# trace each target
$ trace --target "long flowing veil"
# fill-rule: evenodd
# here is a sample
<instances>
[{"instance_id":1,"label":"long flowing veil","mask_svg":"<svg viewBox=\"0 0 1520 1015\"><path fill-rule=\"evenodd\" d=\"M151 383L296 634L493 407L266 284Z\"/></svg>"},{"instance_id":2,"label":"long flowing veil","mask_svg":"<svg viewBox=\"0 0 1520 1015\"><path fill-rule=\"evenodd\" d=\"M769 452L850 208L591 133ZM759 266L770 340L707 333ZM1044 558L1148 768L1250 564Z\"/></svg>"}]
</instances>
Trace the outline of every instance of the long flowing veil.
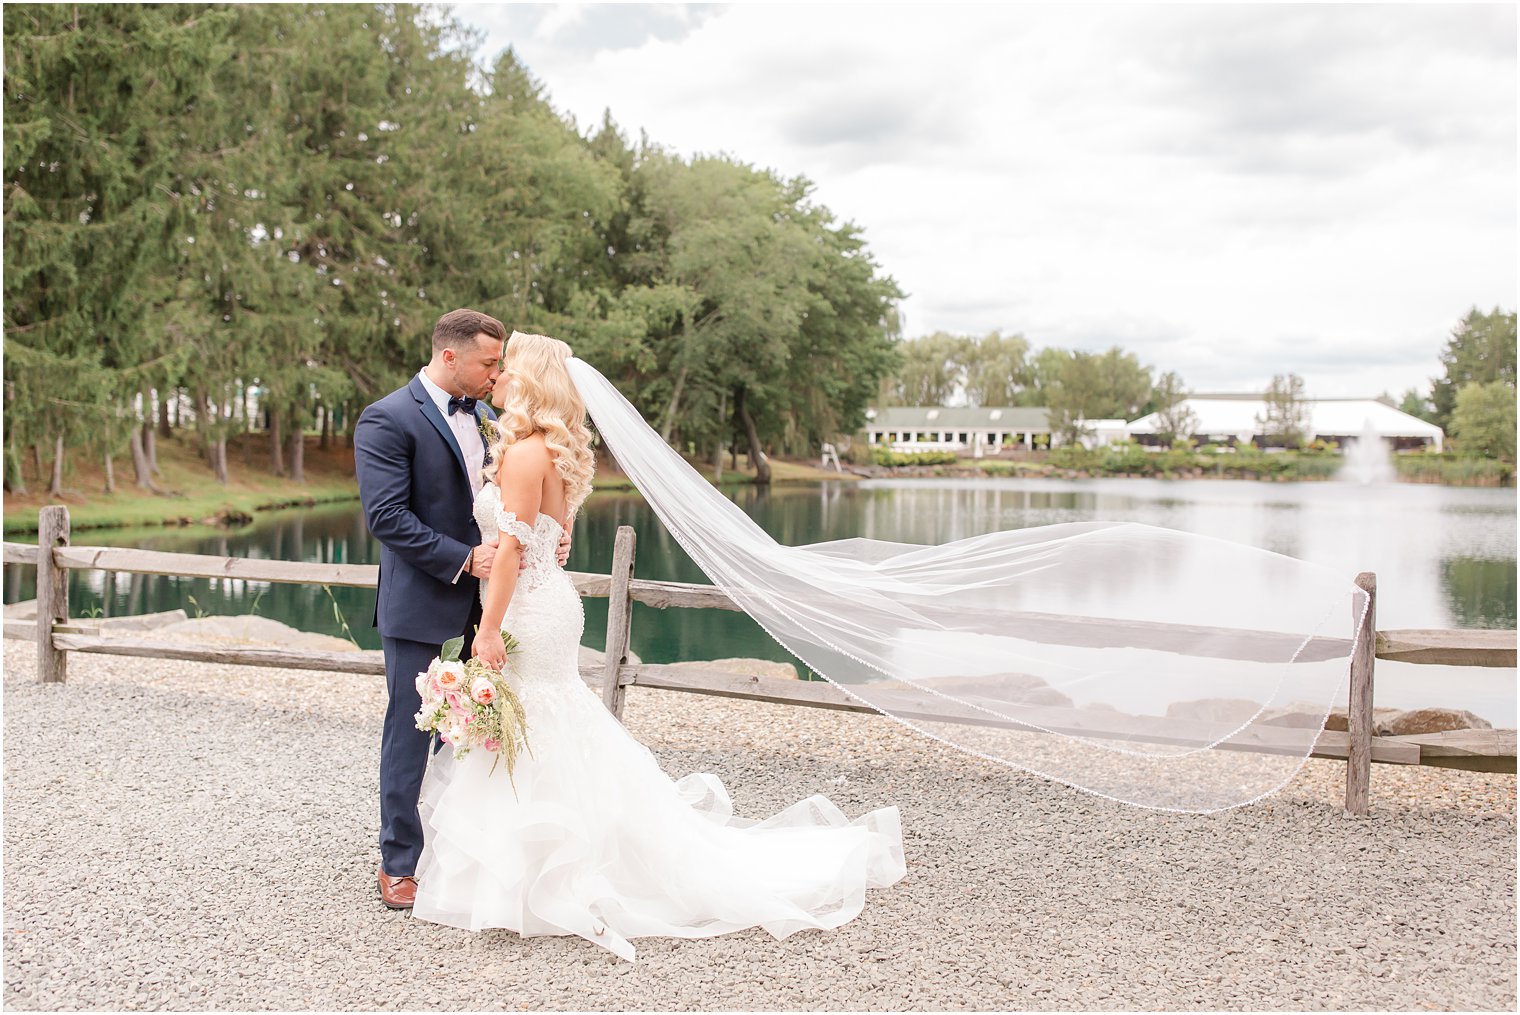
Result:
<instances>
[{"instance_id":1,"label":"long flowing veil","mask_svg":"<svg viewBox=\"0 0 1520 1015\"><path fill-rule=\"evenodd\" d=\"M571 357L568 369L603 440L660 520L709 578L812 671L898 722L965 751L1119 801L1164 810L1208 812L1249 803L1285 785L1310 754L1332 703L1345 698L1354 631L1367 599L1350 577L1285 556L1223 540L1133 523L1071 523L997 532L929 546L856 538L802 546L780 545L671 449L606 378L584 361Z\"/></svg>"}]
</instances>

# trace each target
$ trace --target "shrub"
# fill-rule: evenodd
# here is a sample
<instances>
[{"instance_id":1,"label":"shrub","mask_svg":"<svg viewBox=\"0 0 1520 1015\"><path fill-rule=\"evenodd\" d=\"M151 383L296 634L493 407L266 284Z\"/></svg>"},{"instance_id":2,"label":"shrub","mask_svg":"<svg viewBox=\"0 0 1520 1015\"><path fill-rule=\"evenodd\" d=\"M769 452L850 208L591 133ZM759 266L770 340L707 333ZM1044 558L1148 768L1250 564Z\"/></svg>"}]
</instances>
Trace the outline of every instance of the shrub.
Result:
<instances>
[{"instance_id":1,"label":"shrub","mask_svg":"<svg viewBox=\"0 0 1520 1015\"><path fill-rule=\"evenodd\" d=\"M852 441L849 447L840 454L841 459L849 464L860 466L873 464L877 449L861 438Z\"/></svg>"},{"instance_id":2,"label":"shrub","mask_svg":"<svg viewBox=\"0 0 1520 1015\"><path fill-rule=\"evenodd\" d=\"M1087 469L1092 468L1096 460L1096 453L1087 450L1079 445L1063 445L1052 449L1049 454L1049 463L1060 468L1075 469Z\"/></svg>"},{"instance_id":3,"label":"shrub","mask_svg":"<svg viewBox=\"0 0 1520 1015\"><path fill-rule=\"evenodd\" d=\"M1516 413L1515 388L1497 380L1487 384L1467 384L1458 391L1450 428L1456 439L1455 443L1464 454L1513 461L1516 455Z\"/></svg>"},{"instance_id":4,"label":"shrub","mask_svg":"<svg viewBox=\"0 0 1520 1015\"><path fill-rule=\"evenodd\" d=\"M988 476L1007 476L1016 474L1021 471L1021 463L1010 461L983 460L976 463L978 468Z\"/></svg>"},{"instance_id":5,"label":"shrub","mask_svg":"<svg viewBox=\"0 0 1520 1015\"><path fill-rule=\"evenodd\" d=\"M937 465L954 464L959 460L957 455L950 451L933 451L906 453L894 452L886 448L875 448L872 455L876 465L890 467L924 465Z\"/></svg>"},{"instance_id":6,"label":"shrub","mask_svg":"<svg viewBox=\"0 0 1520 1015\"><path fill-rule=\"evenodd\" d=\"M1423 482L1442 483L1451 485L1500 486L1511 485L1515 478L1515 465L1511 462L1462 455L1451 452L1426 452L1419 454L1403 454L1395 456L1395 467L1399 476Z\"/></svg>"}]
</instances>

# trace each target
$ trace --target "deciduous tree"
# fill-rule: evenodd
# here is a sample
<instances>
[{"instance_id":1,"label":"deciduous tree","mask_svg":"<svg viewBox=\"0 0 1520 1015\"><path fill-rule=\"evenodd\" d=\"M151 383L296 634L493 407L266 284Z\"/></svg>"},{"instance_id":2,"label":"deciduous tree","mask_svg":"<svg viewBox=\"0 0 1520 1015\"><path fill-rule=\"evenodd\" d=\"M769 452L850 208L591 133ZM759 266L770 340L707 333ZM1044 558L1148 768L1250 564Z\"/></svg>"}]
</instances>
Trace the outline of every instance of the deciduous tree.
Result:
<instances>
[{"instance_id":1,"label":"deciduous tree","mask_svg":"<svg viewBox=\"0 0 1520 1015\"><path fill-rule=\"evenodd\" d=\"M1447 429L1451 423L1458 391L1469 384L1504 383L1513 391L1516 387L1517 339L1516 313L1496 308L1484 314L1474 306L1455 327L1440 358L1446 374L1432 382L1431 400L1435 411L1435 422Z\"/></svg>"},{"instance_id":2,"label":"deciduous tree","mask_svg":"<svg viewBox=\"0 0 1520 1015\"><path fill-rule=\"evenodd\" d=\"M1199 424L1198 418L1188 405L1185 386L1181 378L1174 372L1167 371L1159 377L1152 393L1152 401L1156 406L1158 422L1157 436L1167 445L1179 439L1187 439L1196 431Z\"/></svg>"},{"instance_id":3,"label":"deciduous tree","mask_svg":"<svg viewBox=\"0 0 1520 1015\"><path fill-rule=\"evenodd\" d=\"M1516 454L1516 404L1514 388L1502 381L1467 384L1458 392L1450 427L1462 454L1514 461Z\"/></svg>"},{"instance_id":4,"label":"deciduous tree","mask_svg":"<svg viewBox=\"0 0 1520 1015\"><path fill-rule=\"evenodd\" d=\"M1291 374L1275 375L1264 396L1264 415L1257 415L1256 421L1263 431L1269 444L1295 448L1301 447L1306 439L1309 422L1309 408L1304 391L1304 382L1300 376Z\"/></svg>"}]
</instances>

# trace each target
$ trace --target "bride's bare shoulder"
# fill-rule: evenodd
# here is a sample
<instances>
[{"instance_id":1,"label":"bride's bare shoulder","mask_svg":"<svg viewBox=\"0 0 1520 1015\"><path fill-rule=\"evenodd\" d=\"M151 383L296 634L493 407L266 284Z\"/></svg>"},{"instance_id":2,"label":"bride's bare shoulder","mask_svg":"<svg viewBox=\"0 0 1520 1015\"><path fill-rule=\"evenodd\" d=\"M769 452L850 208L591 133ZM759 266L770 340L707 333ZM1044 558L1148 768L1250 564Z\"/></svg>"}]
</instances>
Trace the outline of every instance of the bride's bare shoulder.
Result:
<instances>
[{"instance_id":1,"label":"bride's bare shoulder","mask_svg":"<svg viewBox=\"0 0 1520 1015\"><path fill-rule=\"evenodd\" d=\"M532 474L536 470L552 468L552 454L546 443L543 434L533 433L503 448L502 453L502 464L507 476Z\"/></svg>"}]
</instances>

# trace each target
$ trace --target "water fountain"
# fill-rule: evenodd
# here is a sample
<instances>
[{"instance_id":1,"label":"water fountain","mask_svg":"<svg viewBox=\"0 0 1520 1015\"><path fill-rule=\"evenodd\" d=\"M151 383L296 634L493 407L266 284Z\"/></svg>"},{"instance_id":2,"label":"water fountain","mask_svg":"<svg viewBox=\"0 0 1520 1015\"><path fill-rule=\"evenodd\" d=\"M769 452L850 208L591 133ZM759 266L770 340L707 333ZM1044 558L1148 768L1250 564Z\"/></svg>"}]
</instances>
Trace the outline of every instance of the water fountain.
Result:
<instances>
[{"instance_id":1,"label":"water fountain","mask_svg":"<svg viewBox=\"0 0 1520 1015\"><path fill-rule=\"evenodd\" d=\"M1343 462L1337 473L1337 480L1369 485L1393 482L1396 474L1390 449L1377 432L1371 420L1366 419L1361 437L1348 442L1343 451Z\"/></svg>"}]
</instances>

